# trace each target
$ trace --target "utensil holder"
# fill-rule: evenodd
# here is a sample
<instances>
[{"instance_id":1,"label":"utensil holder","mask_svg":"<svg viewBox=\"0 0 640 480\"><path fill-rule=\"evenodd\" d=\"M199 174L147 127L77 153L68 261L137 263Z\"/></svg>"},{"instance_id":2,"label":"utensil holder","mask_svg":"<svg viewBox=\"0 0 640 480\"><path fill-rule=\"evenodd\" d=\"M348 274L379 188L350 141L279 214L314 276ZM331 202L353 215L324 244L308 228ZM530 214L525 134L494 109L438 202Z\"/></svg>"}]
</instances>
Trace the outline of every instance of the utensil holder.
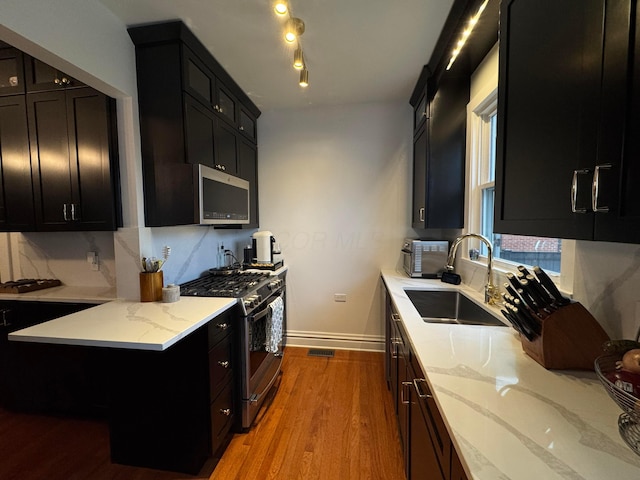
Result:
<instances>
[{"instance_id":1,"label":"utensil holder","mask_svg":"<svg viewBox=\"0 0 640 480\"><path fill-rule=\"evenodd\" d=\"M542 321L542 333L531 342L521 335L521 342L524 351L539 364L548 369L561 369L594 370L594 363L596 358L603 354L603 343L607 341L609 337L596 320L579 302L573 302L558 309Z\"/></svg>"},{"instance_id":2,"label":"utensil holder","mask_svg":"<svg viewBox=\"0 0 640 480\"><path fill-rule=\"evenodd\" d=\"M163 286L163 274L162 270L157 272L140 272L140 301L145 302L162 301L163 296L162 292Z\"/></svg>"}]
</instances>

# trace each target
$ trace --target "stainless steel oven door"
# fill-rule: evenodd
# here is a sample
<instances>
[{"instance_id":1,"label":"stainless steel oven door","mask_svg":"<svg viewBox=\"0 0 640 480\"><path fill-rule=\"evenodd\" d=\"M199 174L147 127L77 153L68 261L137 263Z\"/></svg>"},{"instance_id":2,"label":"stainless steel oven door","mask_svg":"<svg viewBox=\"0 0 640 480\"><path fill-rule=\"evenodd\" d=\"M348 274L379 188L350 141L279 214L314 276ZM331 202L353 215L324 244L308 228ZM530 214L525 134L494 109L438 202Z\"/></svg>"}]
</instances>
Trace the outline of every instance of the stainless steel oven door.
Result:
<instances>
[{"instance_id":1,"label":"stainless steel oven door","mask_svg":"<svg viewBox=\"0 0 640 480\"><path fill-rule=\"evenodd\" d=\"M241 324L242 386L242 429L249 429L266 398L269 391L276 381L280 373L286 334L286 306L284 289L270 296L262 303L255 313L244 318ZM267 324L270 320L270 304L280 296L285 306L282 316L282 339L278 344L277 352L269 352L266 347L267 339Z\"/></svg>"}]
</instances>

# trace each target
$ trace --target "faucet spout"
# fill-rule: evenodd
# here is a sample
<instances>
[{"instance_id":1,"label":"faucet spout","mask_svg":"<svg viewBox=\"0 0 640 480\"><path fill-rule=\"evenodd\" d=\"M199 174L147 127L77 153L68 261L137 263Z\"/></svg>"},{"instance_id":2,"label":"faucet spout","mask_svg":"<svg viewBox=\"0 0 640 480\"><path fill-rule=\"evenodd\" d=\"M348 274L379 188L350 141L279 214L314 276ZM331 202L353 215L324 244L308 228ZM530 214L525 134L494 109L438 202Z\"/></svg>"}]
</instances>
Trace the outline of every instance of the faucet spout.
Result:
<instances>
[{"instance_id":1,"label":"faucet spout","mask_svg":"<svg viewBox=\"0 0 640 480\"><path fill-rule=\"evenodd\" d=\"M455 239L450 248L445 269L448 272L453 272L454 268L454 263L458 247L466 238L474 238L483 242L487 247L488 254L487 271L487 280L485 286L485 303L492 304L496 303L498 295L498 288L492 283L492 271L493 247L490 241L485 237L481 235L473 233L468 233L462 235Z\"/></svg>"}]
</instances>

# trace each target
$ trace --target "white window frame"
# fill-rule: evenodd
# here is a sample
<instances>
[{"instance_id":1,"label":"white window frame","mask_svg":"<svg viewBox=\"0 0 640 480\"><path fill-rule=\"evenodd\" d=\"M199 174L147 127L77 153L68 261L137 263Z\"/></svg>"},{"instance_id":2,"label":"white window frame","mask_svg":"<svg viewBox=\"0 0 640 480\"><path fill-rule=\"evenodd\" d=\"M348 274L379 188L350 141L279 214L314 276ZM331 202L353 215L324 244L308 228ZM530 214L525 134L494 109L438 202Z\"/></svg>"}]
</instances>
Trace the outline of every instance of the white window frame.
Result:
<instances>
[{"instance_id":1,"label":"white window frame","mask_svg":"<svg viewBox=\"0 0 640 480\"><path fill-rule=\"evenodd\" d=\"M467 200L466 217L466 232L478 233L482 231L482 190L488 187L495 186L493 181L489 181L489 164L481 159L489 158L487 151L490 147L490 126L489 117L497 111L497 71L477 92L467 106L467 167L466 196ZM573 290L575 241L562 239L562 247L560 276L549 272L552 278L564 293L571 294ZM495 271L504 273L517 271L517 263L494 258L493 265ZM462 260L486 267L487 257L481 255L477 261L469 259L468 248L462 252Z\"/></svg>"}]
</instances>

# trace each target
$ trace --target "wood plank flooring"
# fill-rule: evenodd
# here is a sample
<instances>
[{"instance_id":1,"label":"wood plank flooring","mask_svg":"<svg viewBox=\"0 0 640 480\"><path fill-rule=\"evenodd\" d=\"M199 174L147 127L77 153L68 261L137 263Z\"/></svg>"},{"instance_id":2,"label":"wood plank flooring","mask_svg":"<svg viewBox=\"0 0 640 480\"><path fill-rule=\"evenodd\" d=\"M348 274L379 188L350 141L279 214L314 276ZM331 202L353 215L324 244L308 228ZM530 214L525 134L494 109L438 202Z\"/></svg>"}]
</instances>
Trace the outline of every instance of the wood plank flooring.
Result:
<instances>
[{"instance_id":1,"label":"wood plank flooring","mask_svg":"<svg viewBox=\"0 0 640 480\"><path fill-rule=\"evenodd\" d=\"M195 476L113 464L109 461L108 427L105 421L19 414L0 410L0 480L207 480L319 479L346 480L369 479L404 480L401 454L391 400L384 381L383 353L337 351L334 358L308 357L306 349L288 347L284 358L282 382L272 404L256 426L248 434L236 434L212 475L210 466L205 466L199 475Z\"/></svg>"},{"instance_id":2,"label":"wood plank flooring","mask_svg":"<svg viewBox=\"0 0 640 480\"><path fill-rule=\"evenodd\" d=\"M284 356L282 384L267 413L248 434L236 434L210 480L288 479L364 479L405 480L400 447L391 400L384 381L383 353L336 351L334 358L308 357L306 349L288 347Z\"/></svg>"}]
</instances>

